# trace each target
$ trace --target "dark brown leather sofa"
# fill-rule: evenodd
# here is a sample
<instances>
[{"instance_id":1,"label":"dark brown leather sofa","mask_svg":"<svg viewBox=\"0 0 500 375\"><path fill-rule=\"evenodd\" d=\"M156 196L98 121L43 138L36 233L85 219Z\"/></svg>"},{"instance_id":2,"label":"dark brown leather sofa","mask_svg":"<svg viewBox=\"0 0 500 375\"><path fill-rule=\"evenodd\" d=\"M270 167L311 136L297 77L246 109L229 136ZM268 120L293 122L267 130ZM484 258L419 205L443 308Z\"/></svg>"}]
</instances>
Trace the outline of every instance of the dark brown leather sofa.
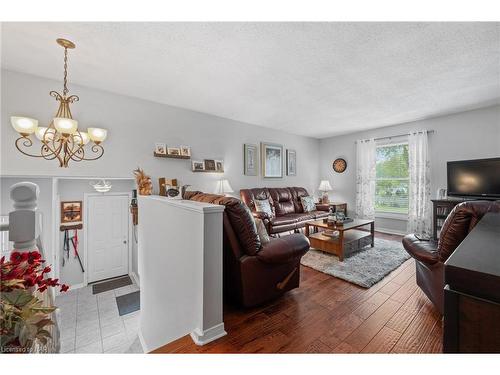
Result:
<instances>
[{"instance_id":1,"label":"dark brown leather sofa","mask_svg":"<svg viewBox=\"0 0 500 375\"><path fill-rule=\"evenodd\" d=\"M421 241L413 234L406 235L403 239L403 245L406 250L416 261L416 279L417 283L422 290L434 304L438 311L442 314L444 309L444 263L455 250L474 227L487 212L500 212L500 201L471 201L461 203L452 210L446 219L442 228L439 241Z\"/></svg>"},{"instance_id":2,"label":"dark brown leather sofa","mask_svg":"<svg viewBox=\"0 0 500 375\"><path fill-rule=\"evenodd\" d=\"M195 201L224 205L225 209L223 215L223 245L224 249L223 264L224 293L225 297L245 307L252 307L274 299L286 292L299 286L300 276L300 259L309 249L309 241L303 234L295 234L281 238L271 238L270 242L263 245L257 233L255 222L248 207L239 199L206 193L189 191L184 194L183 198Z\"/></svg>"},{"instance_id":3,"label":"dark brown leather sofa","mask_svg":"<svg viewBox=\"0 0 500 375\"><path fill-rule=\"evenodd\" d=\"M262 219L268 231L271 235L303 228L307 221L323 218L328 216L328 207L317 205L316 211L308 212L304 212L300 198L309 195L306 189L299 187L286 187L284 188L263 188L241 189L240 194L241 199L250 209L254 217ZM256 212L255 204L255 200L268 200L273 214L274 215L270 216L262 212Z\"/></svg>"}]
</instances>

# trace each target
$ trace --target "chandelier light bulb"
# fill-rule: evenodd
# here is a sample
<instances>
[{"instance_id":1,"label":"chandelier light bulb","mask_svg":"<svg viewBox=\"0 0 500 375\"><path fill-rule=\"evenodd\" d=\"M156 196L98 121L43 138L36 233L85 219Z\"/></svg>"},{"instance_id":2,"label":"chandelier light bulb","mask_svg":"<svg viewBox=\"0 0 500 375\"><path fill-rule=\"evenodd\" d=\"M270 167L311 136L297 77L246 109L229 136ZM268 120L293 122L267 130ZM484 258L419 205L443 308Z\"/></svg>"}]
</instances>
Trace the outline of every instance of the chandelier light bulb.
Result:
<instances>
[{"instance_id":1,"label":"chandelier light bulb","mask_svg":"<svg viewBox=\"0 0 500 375\"><path fill-rule=\"evenodd\" d=\"M35 136L41 141L45 141L48 142L53 140L55 135L55 131L54 129L50 129L46 127L38 127L35 132Z\"/></svg>"},{"instance_id":2,"label":"chandelier light bulb","mask_svg":"<svg viewBox=\"0 0 500 375\"><path fill-rule=\"evenodd\" d=\"M76 132L78 126L78 122L75 120L67 118L54 118L53 121L54 121L54 125L58 132L59 132L65 135L72 134Z\"/></svg>"},{"instance_id":3,"label":"chandelier light bulb","mask_svg":"<svg viewBox=\"0 0 500 375\"><path fill-rule=\"evenodd\" d=\"M38 121L34 119L25 117L20 117L12 116L11 119L11 123L13 127L16 131L17 132L23 135L28 135L33 134L36 130L38 126Z\"/></svg>"},{"instance_id":4,"label":"chandelier light bulb","mask_svg":"<svg viewBox=\"0 0 500 375\"><path fill-rule=\"evenodd\" d=\"M106 138L107 134L107 130L99 128L88 128L87 131L91 140L96 143L100 143L104 141Z\"/></svg>"}]
</instances>

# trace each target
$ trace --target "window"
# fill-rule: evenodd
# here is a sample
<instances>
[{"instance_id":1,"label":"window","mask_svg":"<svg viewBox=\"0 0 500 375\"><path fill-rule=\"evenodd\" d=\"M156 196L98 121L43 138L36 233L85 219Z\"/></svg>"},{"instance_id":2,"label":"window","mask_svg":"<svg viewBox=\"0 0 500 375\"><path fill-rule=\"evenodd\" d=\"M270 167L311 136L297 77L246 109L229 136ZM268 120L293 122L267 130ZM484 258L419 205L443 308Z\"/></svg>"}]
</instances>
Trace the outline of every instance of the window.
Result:
<instances>
[{"instance_id":1,"label":"window","mask_svg":"<svg viewBox=\"0 0 500 375\"><path fill-rule=\"evenodd\" d=\"M376 150L376 182L375 205L375 211L383 213L408 214L408 208L409 175L408 166L408 143L393 144L378 146Z\"/></svg>"}]
</instances>

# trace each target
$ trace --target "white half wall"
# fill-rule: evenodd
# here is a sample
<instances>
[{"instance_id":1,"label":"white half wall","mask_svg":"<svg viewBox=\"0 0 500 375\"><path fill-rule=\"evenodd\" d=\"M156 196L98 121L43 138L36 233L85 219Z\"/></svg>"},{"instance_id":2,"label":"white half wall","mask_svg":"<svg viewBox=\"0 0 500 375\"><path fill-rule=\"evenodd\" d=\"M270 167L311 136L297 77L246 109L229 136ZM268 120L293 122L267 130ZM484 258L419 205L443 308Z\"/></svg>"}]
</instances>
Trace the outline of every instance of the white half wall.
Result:
<instances>
[{"instance_id":1,"label":"white half wall","mask_svg":"<svg viewBox=\"0 0 500 375\"><path fill-rule=\"evenodd\" d=\"M108 128L108 138L104 144L105 152L103 158L93 162L70 163L69 168L59 168L58 163L28 157L20 154L13 145L17 135L10 125L10 116L19 115L37 118L42 126L46 126L57 110L57 103L48 93L52 90L60 90L62 82L10 71L2 70L1 91L1 162L0 167L2 175L29 175L131 177L133 169L139 166L152 176L154 191L158 192L158 177L177 178L181 184L190 184L192 189L215 192L217 182L223 175L216 173L192 173L190 160L157 158L153 157L154 143L162 142L172 147L183 145L191 145L193 159L221 159L225 161L224 178L228 178L237 196L240 188L271 186L302 186L313 193L319 183L318 172L319 140L243 123L206 114L75 85L69 84L70 92L79 96L81 100L71 106L74 118L78 120L81 128L98 127ZM274 142L297 151L297 176L280 179L264 179L259 176L243 176L243 143L258 144L262 142ZM141 77L129 77L132 81Z\"/></svg>"},{"instance_id":2,"label":"white half wall","mask_svg":"<svg viewBox=\"0 0 500 375\"><path fill-rule=\"evenodd\" d=\"M329 179L334 190L330 193L330 199L347 202L349 214L354 214L356 191L356 140L399 135L418 130L434 130L435 132L429 135L429 143L431 159L431 195L434 199L438 188L446 188L446 161L496 157L500 157L500 105L486 108L392 126L323 139L320 142L320 179ZM406 221L383 218L376 218L376 228L382 228L397 232L406 232ZM347 170L340 174L333 171L332 162L339 157L344 158L348 164Z\"/></svg>"}]
</instances>

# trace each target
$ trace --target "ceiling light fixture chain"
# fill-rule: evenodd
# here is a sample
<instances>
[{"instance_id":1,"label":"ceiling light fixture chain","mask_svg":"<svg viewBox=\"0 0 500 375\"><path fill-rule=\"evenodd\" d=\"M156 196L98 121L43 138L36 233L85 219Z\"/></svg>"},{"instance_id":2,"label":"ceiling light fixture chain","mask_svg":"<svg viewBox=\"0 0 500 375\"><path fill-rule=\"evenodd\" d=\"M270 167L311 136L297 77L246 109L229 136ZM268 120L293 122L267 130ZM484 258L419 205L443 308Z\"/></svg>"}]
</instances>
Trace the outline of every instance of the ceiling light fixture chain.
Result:
<instances>
[{"instance_id":1,"label":"ceiling light fixture chain","mask_svg":"<svg viewBox=\"0 0 500 375\"><path fill-rule=\"evenodd\" d=\"M75 49L75 43L65 39L57 39L57 43L64 48L63 96L55 91L50 91L49 95L55 98L59 102L59 106L54 118L51 121L47 127L38 127L38 121L33 119L22 117L11 117L12 126L21 136L15 141L15 145L18 150L25 155L49 160L58 159L60 167L67 167L70 160L78 162L83 160L88 161L96 160L103 156L104 150L101 144L107 137L107 130L99 128L88 128L86 133L78 129L78 122L73 119L69 104L79 101L79 97L75 95L68 96L69 92L68 85L68 49ZM29 136L34 133L41 142L41 148L39 154L32 154L22 149L34 146ZM91 157L86 157L85 152L85 145L90 141L94 142L89 150L95 155Z\"/></svg>"}]
</instances>

